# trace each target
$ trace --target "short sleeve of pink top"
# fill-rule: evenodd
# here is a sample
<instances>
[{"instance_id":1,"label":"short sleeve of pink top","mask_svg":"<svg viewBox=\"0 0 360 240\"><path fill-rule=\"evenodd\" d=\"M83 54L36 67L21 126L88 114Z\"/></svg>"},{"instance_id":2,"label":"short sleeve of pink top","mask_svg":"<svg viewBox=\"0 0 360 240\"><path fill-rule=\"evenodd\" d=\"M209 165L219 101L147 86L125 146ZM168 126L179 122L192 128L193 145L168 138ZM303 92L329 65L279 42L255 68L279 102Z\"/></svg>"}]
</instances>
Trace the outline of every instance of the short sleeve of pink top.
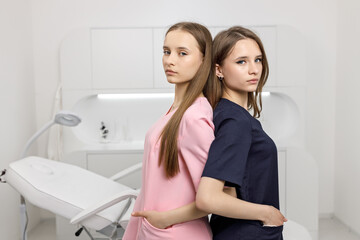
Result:
<instances>
[{"instance_id":1,"label":"short sleeve of pink top","mask_svg":"<svg viewBox=\"0 0 360 240\"><path fill-rule=\"evenodd\" d=\"M160 118L149 130L146 135L144 149L141 192L135 203L134 211L149 210L163 211L175 209L195 201L196 192L208 154L209 147L214 139L214 126L212 120L213 113L210 105L206 98L200 96L187 110L184 114L179 127L178 148L178 156L180 169L180 173L170 179L166 178L163 167L158 165L158 160L160 148L160 142L158 138L162 130L172 116L174 111L168 113ZM158 229L151 225L146 219L131 217L123 238L125 240L193 240L211 240L212 236L207 217L183 223L177 224L167 229Z\"/></svg>"}]
</instances>

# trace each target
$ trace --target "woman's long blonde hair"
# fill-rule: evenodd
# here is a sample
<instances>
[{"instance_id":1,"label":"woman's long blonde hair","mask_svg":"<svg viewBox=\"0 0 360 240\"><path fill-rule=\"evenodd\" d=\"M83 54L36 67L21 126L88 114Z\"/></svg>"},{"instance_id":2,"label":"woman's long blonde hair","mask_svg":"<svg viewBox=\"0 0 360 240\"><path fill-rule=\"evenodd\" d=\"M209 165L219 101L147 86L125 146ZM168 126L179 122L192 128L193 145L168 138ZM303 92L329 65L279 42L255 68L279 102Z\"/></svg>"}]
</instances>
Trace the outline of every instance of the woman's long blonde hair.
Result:
<instances>
[{"instance_id":1,"label":"woman's long blonde hair","mask_svg":"<svg viewBox=\"0 0 360 240\"><path fill-rule=\"evenodd\" d=\"M234 26L217 34L213 42L213 63L222 66L225 59L231 52L238 41L244 39L252 39L257 42L262 54L262 73L256 91L248 93L248 110L253 109L253 116L258 118L262 109L262 104L261 93L264 86L267 80L269 73L269 68L267 59L263 45L259 37L255 33L248 29L240 26ZM210 89L211 93L208 95L210 96L209 101L214 108L219 101L222 96L224 88L223 84L217 77L213 71L210 81L212 85Z\"/></svg>"},{"instance_id":2,"label":"woman's long blonde hair","mask_svg":"<svg viewBox=\"0 0 360 240\"><path fill-rule=\"evenodd\" d=\"M186 110L191 106L198 96L203 92L206 97L209 86L207 83L210 73L213 69L211 58L212 56L212 38L208 29L201 24L190 22L180 22L170 27L167 32L166 35L170 32L176 30L181 30L189 33L196 39L200 51L203 55L203 61L195 75L191 80L188 86L182 101L180 105L162 131L160 135L161 140L159 162L159 166L163 164L166 176L169 178L176 176L180 172L178 157L178 148L177 141L180 122Z\"/></svg>"}]
</instances>

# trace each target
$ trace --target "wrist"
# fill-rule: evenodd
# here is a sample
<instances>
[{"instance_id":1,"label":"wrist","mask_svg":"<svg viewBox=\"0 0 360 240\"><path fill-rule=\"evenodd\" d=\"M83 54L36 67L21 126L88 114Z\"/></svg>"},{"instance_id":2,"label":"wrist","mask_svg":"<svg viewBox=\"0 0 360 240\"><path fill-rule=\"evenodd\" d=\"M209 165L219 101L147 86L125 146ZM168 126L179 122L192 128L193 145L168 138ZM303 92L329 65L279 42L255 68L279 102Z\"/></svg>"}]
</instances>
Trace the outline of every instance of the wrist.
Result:
<instances>
[{"instance_id":1,"label":"wrist","mask_svg":"<svg viewBox=\"0 0 360 240\"><path fill-rule=\"evenodd\" d=\"M170 213L165 211L166 212L161 212L161 221L164 227L165 228L169 227L175 223L172 220L171 214Z\"/></svg>"},{"instance_id":2,"label":"wrist","mask_svg":"<svg viewBox=\"0 0 360 240\"><path fill-rule=\"evenodd\" d=\"M257 220L260 220L262 222L266 222L269 218L270 214L271 216L270 212L271 212L270 206L266 205L262 205L262 207L260 209L259 219Z\"/></svg>"}]
</instances>

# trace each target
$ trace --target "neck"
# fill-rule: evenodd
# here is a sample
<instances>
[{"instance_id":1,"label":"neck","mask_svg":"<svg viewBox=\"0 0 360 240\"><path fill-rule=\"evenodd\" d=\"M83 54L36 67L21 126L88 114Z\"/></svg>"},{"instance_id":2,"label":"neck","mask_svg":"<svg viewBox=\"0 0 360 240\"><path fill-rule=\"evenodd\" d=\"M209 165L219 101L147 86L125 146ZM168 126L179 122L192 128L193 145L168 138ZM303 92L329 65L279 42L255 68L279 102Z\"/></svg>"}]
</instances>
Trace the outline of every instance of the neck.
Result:
<instances>
[{"instance_id":1,"label":"neck","mask_svg":"<svg viewBox=\"0 0 360 240\"><path fill-rule=\"evenodd\" d=\"M189 84L188 82L186 83L176 84L175 87L175 93L173 105L173 108L177 108L181 103L183 99L186 92L187 88Z\"/></svg>"},{"instance_id":2,"label":"neck","mask_svg":"<svg viewBox=\"0 0 360 240\"><path fill-rule=\"evenodd\" d=\"M227 99L241 106L245 109L247 110L248 108L247 103L248 105L248 92L238 92L232 91L228 89L224 89L224 93L223 93L222 97Z\"/></svg>"}]
</instances>

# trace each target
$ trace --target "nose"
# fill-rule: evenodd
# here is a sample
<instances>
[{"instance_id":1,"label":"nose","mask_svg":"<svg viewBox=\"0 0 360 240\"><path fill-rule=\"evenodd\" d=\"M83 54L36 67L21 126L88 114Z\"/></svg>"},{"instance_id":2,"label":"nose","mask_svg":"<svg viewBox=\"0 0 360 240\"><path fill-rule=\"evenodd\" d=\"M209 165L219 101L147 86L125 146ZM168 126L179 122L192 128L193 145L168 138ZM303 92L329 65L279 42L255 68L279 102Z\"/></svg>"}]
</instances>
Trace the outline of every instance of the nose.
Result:
<instances>
[{"instance_id":1,"label":"nose","mask_svg":"<svg viewBox=\"0 0 360 240\"><path fill-rule=\"evenodd\" d=\"M163 57L163 64L166 66L174 65L175 63L175 58L173 53L168 53L170 54L164 54Z\"/></svg>"},{"instance_id":2,"label":"nose","mask_svg":"<svg viewBox=\"0 0 360 240\"><path fill-rule=\"evenodd\" d=\"M262 65L258 63L254 62L253 62L249 64L249 74L252 75L256 75L261 71L262 67Z\"/></svg>"}]
</instances>

